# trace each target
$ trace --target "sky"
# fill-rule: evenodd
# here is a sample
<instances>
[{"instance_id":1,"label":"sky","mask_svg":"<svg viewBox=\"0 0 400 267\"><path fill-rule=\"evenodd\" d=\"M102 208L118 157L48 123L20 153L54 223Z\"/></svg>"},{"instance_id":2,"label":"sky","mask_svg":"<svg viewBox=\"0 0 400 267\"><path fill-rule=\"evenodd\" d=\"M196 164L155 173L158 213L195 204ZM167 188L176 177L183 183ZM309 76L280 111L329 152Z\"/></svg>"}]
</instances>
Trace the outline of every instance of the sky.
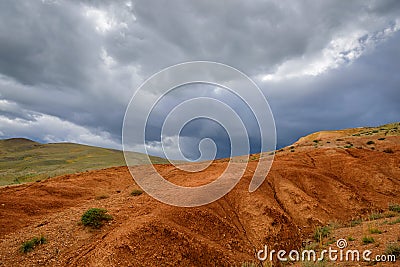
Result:
<instances>
[{"instance_id":1,"label":"sky","mask_svg":"<svg viewBox=\"0 0 400 267\"><path fill-rule=\"evenodd\" d=\"M0 2L0 138L23 137L42 142L72 142L121 149L122 124L129 100L144 81L164 68L180 63L198 60L219 62L234 67L249 76L263 92L271 108L276 125L277 148L288 145L301 137L314 131L379 125L400 120L400 1L393 0L357 1L235 1L185 1L181 0L111 1L6 0ZM169 95L161 102L152 118L151 129L145 143L151 154L161 155L159 134L163 115L175 105L191 96L217 97L237 110L249 125L249 131L255 134L251 139L251 152L256 152L260 141L253 129L254 119L237 99L210 86L188 86L183 90ZM185 126L181 140L166 136L165 140L174 145L180 142L185 155L192 159L199 157L199 141L205 138L213 139L218 150L217 157L229 155L229 139L221 126L213 122L199 120ZM137 150L142 151L142 145L138 141Z\"/></svg>"}]
</instances>

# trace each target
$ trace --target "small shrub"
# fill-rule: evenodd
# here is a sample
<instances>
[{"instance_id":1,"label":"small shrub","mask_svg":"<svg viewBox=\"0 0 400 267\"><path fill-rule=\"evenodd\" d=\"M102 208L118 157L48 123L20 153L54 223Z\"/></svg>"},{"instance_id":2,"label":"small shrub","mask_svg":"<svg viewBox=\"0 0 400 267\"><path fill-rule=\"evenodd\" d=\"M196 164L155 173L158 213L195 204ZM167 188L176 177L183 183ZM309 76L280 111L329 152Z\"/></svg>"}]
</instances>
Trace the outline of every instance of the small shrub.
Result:
<instances>
[{"instance_id":1,"label":"small shrub","mask_svg":"<svg viewBox=\"0 0 400 267\"><path fill-rule=\"evenodd\" d=\"M108 221L112 219L112 215L107 214L108 211L104 209L95 208L91 208L84 213L81 218L81 221L84 226L88 226L94 228L99 228L103 225L104 221Z\"/></svg>"},{"instance_id":2,"label":"small shrub","mask_svg":"<svg viewBox=\"0 0 400 267\"><path fill-rule=\"evenodd\" d=\"M314 239L318 242L322 241L322 239L329 236L330 234L330 228L327 226L323 226L325 227L317 227L314 233Z\"/></svg>"},{"instance_id":3,"label":"small shrub","mask_svg":"<svg viewBox=\"0 0 400 267\"><path fill-rule=\"evenodd\" d=\"M344 139L336 139L336 141L344 141Z\"/></svg>"},{"instance_id":4,"label":"small shrub","mask_svg":"<svg viewBox=\"0 0 400 267\"><path fill-rule=\"evenodd\" d=\"M397 258L396 259L400 257L400 245L398 244L392 244L394 243L387 245L387 247L385 251L385 254L388 255L393 255Z\"/></svg>"},{"instance_id":5,"label":"small shrub","mask_svg":"<svg viewBox=\"0 0 400 267\"><path fill-rule=\"evenodd\" d=\"M382 231L376 228L370 228L369 231L371 234L381 234L382 232Z\"/></svg>"},{"instance_id":6,"label":"small shrub","mask_svg":"<svg viewBox=\"0 0 400 267\"><path fill-rule=\"evenodd\" d=\"M375 142L370 140L371 141L369 141L365 144L370 145L375 144Z\"/></svg>"},{"instance_id":7,"label":"small shrub","mask_svg":"<svg viewBox=\"0 0 400 267\"><path fill-rule=\"evenodd\" d=\"M379 138L377 139L381 141L386 139L383 137L381 138Z\"/></svg>"},{"instance_id":8,"label":"small shrub","mask_svg":"<svg viewBox=\"0 0 400 267\"><path fill-rule=\"evenodd\" d=\"M388 223L389 225L393 225L399 223L400 223L400 217L398 218L397 219L393 221Z\"/></svg>"},{"instance_id":9,"label":"small shrub","mask_svg":"<svg viewBox=\"0 0 400 267\"><path fill-rule=\"evenodd\" d=\"M362 241L364 245L372 243L376 242L375 241L373 237L369 237L365 236L366 237L363 237Z\"/></svg>"},{"instance_id":10,"label":"small shrub","mask_svg":"<svg viewBox=\"0 0 400 267\"><path fill-rule=\"evenodd\" d=\"M318 140L313 140L314 143L318 143L320 141Z\"/></svg>"},{"instance_id":11,"label":"small shrub","mask_svg":"<svg viewBox=\"0 0 400 267\"><path fill-rule=\"evenodd\" d=\"M22 253L26 253L33 250L37 245L45 244L47 242L44 236L40 236L42 237L35 237L27 241L26 241L21 245L20 250Z\"/></svg>"},{"instance_id":12,"label":"small shrub","mask_svg":"<svg viewBox=\"0 0 400 267\"><path fill-rule=\"evenodd\" d=\"M132 191L131 194L133 196L138 196L144 193L143 192L143 191L139 189L136 189Z\"/></svg>"},{"instance_id":13,"label":"small shrub","mask_svg":"<svg viewBox=\"0 0 400 267\"><path fill-rule=\"evenodd\" d=\"M387 148L383 150L383 152L392 154L393 153L395 152L390 148Z\"/></svg>"},{"instance_id":14,"label":"small shrub","mask_svg":"<svg viewBox=\"0 0 400 267\"><path fill-rule=\"evenodd\" d=\"M361 224L362 220L360 219L356 220L350 221L350 227L353 227L358 225Z\"/></svg>"},{"instance_id":15,"label":"small shrub","mask_svg":"<svg viewBox=\"0 0 400 267\"><path fill-rule=\"evenodd\" d=\"M383 215L380 213L374 213L372 214L371 214L369 218L371 219L369 220L375 220L383 218Z\"/></svg>"},{"instance_id":16,"label":"small shrub","mask_svg":"<svg viewBox=\"0 0 400 267\"><path fill-rule=\"evenodd\" d=\"M389 210L392 211L400 213L400 205L398 204L392 203L394 204L389 204Z\"/></svg>"},{"instance_id":17,"label":"small shrub","mask_svg":"<svg viewBox=\"0 0 400 267\"><path fill-rule=\"evenodd\" d=\"M348 239L348 241L355 241L355 238L351 236L349 236Z\"/></svg>"},{"instance_id":18,"label":"small shrub","mask_svg":"<svg viewBox=\"0 0 400 267\"><path fill-rule=\"evenodd\" d=\"M385 218L392 218L398 215L397 214L396 212L388 211L390 212L386 212L384 215Z\"/></svg>"}]
</instances>

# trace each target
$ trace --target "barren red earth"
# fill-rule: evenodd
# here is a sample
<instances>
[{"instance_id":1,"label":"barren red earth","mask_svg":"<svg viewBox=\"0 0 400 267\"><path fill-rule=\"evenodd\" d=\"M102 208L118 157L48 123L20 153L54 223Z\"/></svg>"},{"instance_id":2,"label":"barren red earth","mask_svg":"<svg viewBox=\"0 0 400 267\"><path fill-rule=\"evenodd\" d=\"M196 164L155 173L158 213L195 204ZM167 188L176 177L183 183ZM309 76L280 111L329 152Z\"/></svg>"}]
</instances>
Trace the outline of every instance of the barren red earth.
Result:
<instances>
[{"instance_id":1,"label":"barren red earth","mask_svg":"<svg viewBox=\"0 0 400 267\"><path fill-rule=\"evenodd\" d=\"M213 203L195 208L183 208L170 206L159 202L145 193L138 196L132 196L131 192L138 188L126 167L119 167L61 176L38 182L0 188L0 266L227 266L241 266L245 263L260 264L254 254L266 245L276 249L299 249L312 239L312 234L317 226L322 226L334 222L345 225L354 220L386 211L390 203L400 203L400 136L390 136L380 140L376 137L349 136L342 139L328 134L317 136L318 141L303 139L277 153L270 172L259 189L252 193L248 193L248 186L257 163L257 155L253 155L244 175L237 186L224 197ZM226 168L226 160L215 161L206 171L189 176L170 165L157 165L157 169L173 183L182 184L193 182L202 184L213 180ZM91 207L106 208L113 219L100 229L91 229L83 226L80 222L82 214ZM22 253L18 250L24 241L43 235L48 241L28 253ZM391 228L394 232L388 234L396 238L399 228ZM375 142L373 146L366 143L371 140Z\"/></svg>"}]
</instances>

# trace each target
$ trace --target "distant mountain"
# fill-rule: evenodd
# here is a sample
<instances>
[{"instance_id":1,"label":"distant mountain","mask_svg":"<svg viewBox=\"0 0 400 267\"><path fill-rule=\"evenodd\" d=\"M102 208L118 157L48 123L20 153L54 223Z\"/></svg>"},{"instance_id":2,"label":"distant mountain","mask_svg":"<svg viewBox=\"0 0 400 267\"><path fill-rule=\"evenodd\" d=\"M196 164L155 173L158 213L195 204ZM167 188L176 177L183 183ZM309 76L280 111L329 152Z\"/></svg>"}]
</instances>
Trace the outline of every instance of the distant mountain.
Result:
<instances>
[{"instance_id":1,"label":"distant mountain","mask_svg":"<svg viewBox=\"0 0 400 267\"><path fill-rule=\"evenodd\" d=\"M116 166L124 166L125 162L122 151L71 143L60 143L42 144L28 139L20 138L13 138L11 139L0 140L0 185L16 184L21 183L35 181L55 176L111 167ZM137 159L137 163L142 165L145 161L146 154L136 153L132 152ZM166 163L166 160L158 157L150 157L154 163Z\"/></svg>"}]
</instances>

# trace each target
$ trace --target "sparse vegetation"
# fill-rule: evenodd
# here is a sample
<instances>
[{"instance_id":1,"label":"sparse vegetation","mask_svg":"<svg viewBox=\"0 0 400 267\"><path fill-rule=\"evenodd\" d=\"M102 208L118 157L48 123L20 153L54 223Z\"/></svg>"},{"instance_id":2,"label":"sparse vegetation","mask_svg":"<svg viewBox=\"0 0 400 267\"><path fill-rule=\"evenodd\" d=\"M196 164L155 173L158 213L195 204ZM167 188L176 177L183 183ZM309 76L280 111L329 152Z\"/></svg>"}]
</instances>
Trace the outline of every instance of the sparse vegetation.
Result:
<instances>
[{"instance_id":1,"label":"sparse vegetation","mask_svg":"<svg viewBox=\"0 0 400 267\"><path fill-rule=\"evenodd\" d=\"M389 210L392 211L400 213L400 205L396 203L391 203L393 204L389 204Z\"/></svg>"},{"instance_id":2,"label":"sparse vegetation","mask_svg":"<svg viewBox=\"0 0 400 267\"><path fill-rule=\"evenodd\" d=\"M370 234L382 234L382 231L376 228L370 228L369 230Z\"/></svg>"},{"instance_id":3,"label":"sparse vegetation","mask_svg":"<svg viewBox=\"0 0 400 267\"><path fill-rule=\"evenodd\" d=\"M138 196L144 193L143 192L143 191L139 189L136 189L131 192L131 196Z\"/></svg>"},{"instance_id":4,"label":"sparse vegetation","mask_svg":"<svg viewBox=\"0 0 400 267\"><path fill-rule=\"evenodd\" d=\"M317 242L321 242L323 239L324 238L329 236L330 234L330 227L326 226L322 226L324 227L317 227L314 233L314 238Z\"/></svg>"},{"instance_id":5,"label":"sparse vegetation","mask_svg":"<svg viewBox=\"0 0 400 267\"><path fill-rule=\"evenodd\" d=\"M348 239L348 241L355 241L355 238L351 236L349 236Z\"/></svg>"},{"instance_id":6,"label":"sparse vegetation","mask_svg":"<svg viewBox=\"0 0 400 267\"><path fill-rule=\"evenodd\" d=\"M375 220L380 219L384 217L383 214L379 213L372 213L369 218L371 220Z\"/></svg>"},{"instance_id":7,"label":"sparse vegetation","mask_svg":"<svg viewBox=\"0 0 400 267\"><path fill-rule=\"evenodd\" d=\"M391 218L396 216L398 214L396 212L390 211L388 213L387 211L384 215L385 218Z\"/></svg>"},{"instance_id":8,"label":"sparse vegetation","mask_svg":"<svg viewBox=\"0 0 400 267\"><path fill-rule=\"evenodd\" d=\"M311 242L309 243L304 246L304 250L317 250L319 246L319 244L315 242Z\"/></svg>"},{"instance_id":9,"label":"sparse vegetation","mask_svg":"<svg viewBox=\"0 0 400 267\"><path fill-rule=\"evenodd\" d=\"M360 219L356 219L358 220L354 220L350 221L350 227L353 227L358 225L361 224L362 220Z\"/></svg>"},{"instance_id":10,"label":"sparse vegetation","mask_svg":"<svg viewBox=\"0 0 400 267\"><path fill-rule=\"evenodd\" d=\"M373 237L364 236L362 239L362 241L364 245L372 243L376 242L375 241Z\"/></svg>"},{"instance_id":11,"label":"sparse vegetation","mask_svg":"<svg viewBox=\"0 0 400 267\"><path fill-rule=\"evenodd\" d=\"M328 227L331 229L335 229L342 228L343 226L343 224L341 222L337 221L332 221L330 222Z\"/></svg>"},{"instance_id":12,"label":"sparse vegetation","mask_svg":"<svg viewBox=\"0 0 400 267\"><path fill-rule=\"evenodd\" d=\"M39 236L41 237L35 237L27 241L26 241L21 245L20 250L22 253L26 253L32 251L35 247L39 245L44 244L47 242L44 236Z\"/></svg>"},{"instance_id":13,"label":"sparse vegetation","mask_svg":"<svg viewBox=\"0 0 400 267\"><path fill-rule=\"evenodd\" d=\"M397 219L393 221L388 223L389 225L393 225L399 223L400 223L400 217L398 218Z\"/></svg>"},{"instance_id":14,"label":"sparse vegetation","mask_svg":"<svg viewBox=\"0 0 400 267\"><path fill-rule=\"evenodd\" d=\"M367 145L371 145L375 144L375 142L371 140L366 143Z\"/></svg>"},{"instance_id":15,"label":"sparse vegetation","mask_svg":"<svg viewBox=\"0 0 400 267\"><path fill-rule=\"evenodd\" d=\"M391 243L392 244L388 244L386 248L385 253L387 255L393 255L397 258L396 259L400 257L400 246L399 244Z\"/></svg>"},{"instance_id":16,"label":"sparse vegetation","mask_svg":"<svg viewBox=\"0 0 400 267\"><path fill-rule=\"evenodd\" d=\"M387 139L383 137L381 138L379 138L377 139L381 141Z\"/></svg>"},{"instance_id":17,"label":"sparse vegetation","mask_svg":"<svg viewBox=\"0 0 400 267\"><path fill-rule=\"evenodd\" d=\"M81 218L81 221L84 226L88 226L94 228L99 228L104 225L104 221L107 221L112 220L112 216L106 213L109 212L105 209L95 208L91 208L84 213Z\"/></svg>"}]
</instances>

